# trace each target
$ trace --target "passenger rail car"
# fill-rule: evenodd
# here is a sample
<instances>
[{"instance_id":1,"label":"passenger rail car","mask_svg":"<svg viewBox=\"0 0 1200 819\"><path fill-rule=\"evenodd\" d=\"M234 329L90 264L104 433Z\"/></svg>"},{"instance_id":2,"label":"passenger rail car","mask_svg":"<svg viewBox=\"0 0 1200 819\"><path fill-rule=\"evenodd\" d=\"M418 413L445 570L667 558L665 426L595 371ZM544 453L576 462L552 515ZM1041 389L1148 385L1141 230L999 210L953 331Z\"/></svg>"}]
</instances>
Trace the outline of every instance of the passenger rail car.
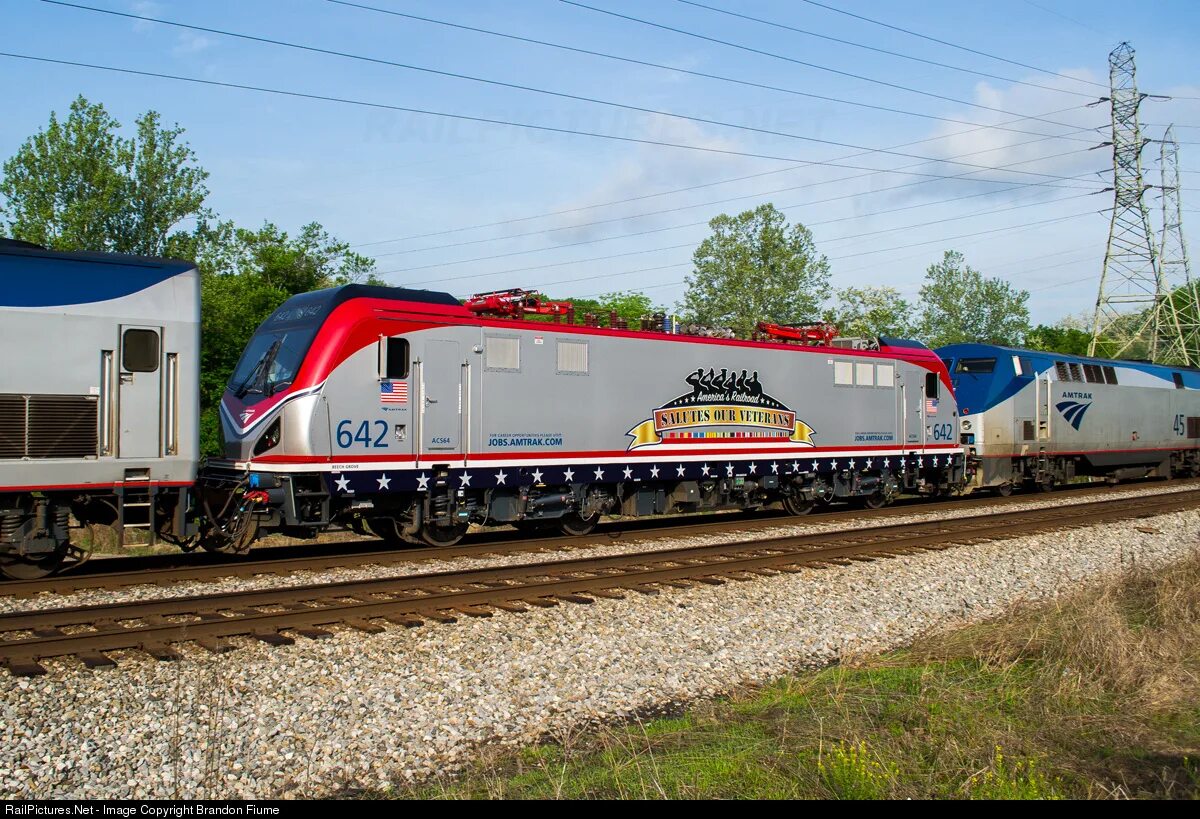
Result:
<instances>
[{"instance_id":1,"label":"passenger rail car","mask_svg":"<svg viewBox=\"0 0 1200 819\"><path fill-rule=\"evenodd\" d=\"M189 492L196 478L198 457L199 279L190 263L112 254L55 252L24 243L0 239L0 429L0 574L15 578L39 576L83 555L69 544L68 524L71 513L81 522L145 528L154 536L182 539L188 535Z\"/></svg>"},{"instance_id":2,"label":"passenger rail car","mask_svg":"<svg viewBox=\"0 0 1200 819\"><path fill-rule=\"evenodd\" d=\"M956 407L946 369L934 353L916 342L883 339L873 350L801 345L778 339L747 341L545 322L492 313L484 300L466 305L443 293L350 285L294 297L268 318L250 341L222 400L221 417L227 458L206 468L200 489L205 505L237 510L205 534L206 547L236 551L247 548L259 526L304 535L338 520L367 528L388 539L456 543L471 522L587 532L603 514L633 515L782 505L794 514L839 497L882 506L901 491L935 494L962 485L964 468Z\"/></svg>"},{"instance_id":3,"label":"passenger rail car","mask_svg":"<svg viewBox=\"0 0 1200 819\"><path fill-rule=\"evenodd\" d=\"M961 439L975 465L973 486L994 488L1005 494L1018 486L1048 489L1082 475L1115 481L1138 477L1200 474L1200 371L1129 361L1107 360L979 344L957 344L936 350L949 369L961 411Z\"/></svg>"}]
</instances>

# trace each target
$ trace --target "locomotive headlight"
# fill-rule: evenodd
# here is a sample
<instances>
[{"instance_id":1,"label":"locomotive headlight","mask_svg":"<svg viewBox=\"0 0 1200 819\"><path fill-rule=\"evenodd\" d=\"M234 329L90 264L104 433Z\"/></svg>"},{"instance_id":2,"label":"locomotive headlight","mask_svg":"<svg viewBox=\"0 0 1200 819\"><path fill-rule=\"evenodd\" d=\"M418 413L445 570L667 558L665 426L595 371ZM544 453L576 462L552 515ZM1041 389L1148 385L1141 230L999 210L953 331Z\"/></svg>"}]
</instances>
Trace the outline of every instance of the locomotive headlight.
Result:
<instances>
[{"instance_id":1,"label":"locomotive headlight","mask_svg":"<svg viewBox=\"0 0 1200 819\"><path fill-rule=\"evenodd\" d=\"M972 429L972 424L970 420L965 420L965 419L961 421L961 430L968 431Z\"/></svg>"},{"instance_id":2,"label":"locomotive headlight","mask_svg":"<svg viewBox=\"0 0 1200 819\"><path fill-rule=\"evenodd\" d=\"M253 455L259 455L275 447L280 443L281 437L281 419L276 418L256 443L253 450Z\"/></svg>"}]
</instances>

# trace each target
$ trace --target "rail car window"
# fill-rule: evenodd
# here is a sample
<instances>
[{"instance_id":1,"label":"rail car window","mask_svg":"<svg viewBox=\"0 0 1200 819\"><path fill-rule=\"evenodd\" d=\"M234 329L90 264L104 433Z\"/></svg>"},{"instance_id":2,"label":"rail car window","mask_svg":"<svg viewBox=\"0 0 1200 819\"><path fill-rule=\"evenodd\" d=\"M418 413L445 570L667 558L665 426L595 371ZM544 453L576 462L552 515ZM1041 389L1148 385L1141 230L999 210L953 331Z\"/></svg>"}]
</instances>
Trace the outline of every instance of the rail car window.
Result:
<instances>
[{"instance_id":1,"label":"rail car window","mask_svg":"<svg viewBox=\"0 0 1200 819\"><path fill-rule=\"evenodd\" d=\"M122 364L124 369L129 372L156 372L159 366L159 335L155 330L129 329L124 332L122 344Z\"/></svg>"},{"instance_id":2,"label":"rail car window","mask_svg":"<svg viewBox=\"0 0 1200 819\"><path fill-rule=\"evenodd\" d=\"M383 346L381 380L396 380L405 379L409 376L410 360L410 346L408 340L400 337L390 337L382 339Z\"/></svg>"},{"instance_id":3,"label":"rail car window","mask_svg":"<svg viewBox=\"0 0 1200 819\"><path fill-rule=\"evenodd\" d=\"M1200 417L1187 417L1186 427L1187 437L1195 439L1196 438L1200 438Z\"/></svg>"},{"instance_id":4,"label":"rail car window","mask_svg":"<svg viewBox=\"0 0 1200 819\"><path fill-rule=\"evenodd\" d=\"M1184 389L1184 384L1182 374L1177 372L1173 372L1172 375L1173 381L1176 389Z\"/></svg>"},{"instance_id":5,"label":"rail car window","mask_svg":"<svg viewBox=\"0 0 1200 819\"><path fill-rule=\"evenodd\" d=\"M987 374L993 373L995 368L996 362L996 358L963 358L958 361L955 371L956 373Z\"/></svg>"},{"instance_id":6,"label":"rail car window","mask_svg":"<svg viewBox=\"0 0 1200 819\"><path fill-rule=\"evenodd\" d=\"M586 341L577 341L557 340L557 372L561 374L587 374L589 370L588 345Z\"/></svg>"},{"instance_id":7,"label":"rail car window","mask_svg":"<svg viewBox=\"0 0 1200 819\"><path fill-rule=\"evenodd\" d=\"M937 373L930 372L925 375L925 397L935 399L939 398L939 379Z\"/></svg>"},{"instance_id":8,"label":"rail car window","mask_svg":"<svg viewBox=\"0 0 1200 819\"><path fill-rule=\"evenodd\" d=\"M1105 383L1112 385L1118 384L1118 380L1117 373L1114 367L1105 365L1103 369L1105 379Z\"/></svg>"},{"instance_id":9,"label":"rail car window","mask_svg":"<svg viewBox=\"0 0 1200 819\"><path fill-rule=\"evenodd\" d=\"M835 385L853 385L854 381L854 367L853 362L847 361L834 361L834 381Z\"/></svg>"},{"instance_id":10,"label":"rail car window","mask_svg":"<svg viewBox=\"0 0 1200 819\"><path fill-rule=\"evenodd\" d=\"M885 388L894 388L895 377L893 365L878 365L876 369L876 382L877 386Z\"/></svg>"},{"instance_id":11,"label":"rail car window","mask_svg":"<svg viewBox=\"0 0 1200 819\"><path fill-rule=\"evenodd\" d=\"M485 342L485 368L489 370L512 371L520 371L520 339L515 336L487 336Z\"/></svg>"},{"instance_id":12,"label":"rail car window","mask_svg":"<svg viewBox=\"0 0 1200 819\"><path fill-rule=\"evenodd\" d=\"M859 386L874 386L875 382L874 364L858 362L856 366L855 383Z\"/></svg>"}]
</instances>

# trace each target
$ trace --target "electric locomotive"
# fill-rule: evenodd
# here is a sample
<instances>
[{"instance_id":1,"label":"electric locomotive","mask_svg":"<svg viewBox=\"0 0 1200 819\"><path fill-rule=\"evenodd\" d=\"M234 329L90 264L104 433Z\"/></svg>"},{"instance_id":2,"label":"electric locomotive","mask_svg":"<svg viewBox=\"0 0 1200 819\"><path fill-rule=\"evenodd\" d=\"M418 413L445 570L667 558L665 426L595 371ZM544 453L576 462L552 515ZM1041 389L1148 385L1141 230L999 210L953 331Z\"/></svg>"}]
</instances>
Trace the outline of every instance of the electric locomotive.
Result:
<instances>
[{"instance_id":1,"label":"electric locomotive","mask_svg":"<svg viewBox=\"0 0 1200 819\"><path fill-rule=\"evenodd\" d=\"M818 503L849 499L870 507L888 504L900 491L933 494L961 487L965 477L955 398L942 360L920 343L898 340L844 346L821 328L762 325L754 341L679 332L660 318L637 330L589 317L576 324L572 307L521 290L484 294L463 302L439 292L351 285L293 297L270 316L251 339L221 401L226 458L205 468L199 491L210 522L201 542L211 550L244 551L261 529L311 535L338 521L396 542L455 543L472 523L588 532L603 514L647 515L720 509L752 509L778 503L795 514Z\"/></svg>"},{"instance_id":2,"label":"electric locomotive","mask_svg":"<svg viewBox=\"0 0 1200 819\"><path fill-rule=\"evenodd\" d=\"M973 466L972 486L992 488L1004 495L1021 486L1047 490L1081 475L1113 481L1144 477L1200 474L1200 370L1129 361L1108 360L980 344L955 344L936 350L949 370L961 412L961 436Z\"/></svg>"},{"instance_id":3,"label":"electric locomotive","mask_svg":"<svg viewBox=\"0 0 1200 819\"><path fill-rule=\"evenodd\" d=\"M150 535L179 541L193 534L190 494L198 466L199 276L191 263L106 253L55 252L27 243L0 239L0 361L0 574L16 579L42 576L87 554L70 543L68 527L71 514L80 522L146 529Z\"/></svg>"}]
</instances>

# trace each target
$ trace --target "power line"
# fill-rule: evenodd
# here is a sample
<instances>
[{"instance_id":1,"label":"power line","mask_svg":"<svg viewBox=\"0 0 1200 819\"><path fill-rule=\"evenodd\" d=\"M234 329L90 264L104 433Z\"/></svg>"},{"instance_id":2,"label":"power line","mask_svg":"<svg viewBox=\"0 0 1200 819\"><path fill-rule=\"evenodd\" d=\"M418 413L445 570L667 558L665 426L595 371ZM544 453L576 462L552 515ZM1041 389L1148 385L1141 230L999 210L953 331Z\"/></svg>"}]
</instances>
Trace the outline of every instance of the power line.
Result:
<instances>
[{"instance_id":1,"label":"power line","mask_svg":"<svg viewBox=\"0 0 1200 819\"><path fill-rule=\"evenodd\" d=\"M527 250L514 251L477 257L440 262L390 270L388 274L413 272L533 254L556 251L568 248L598 244L603 242L627 239L705 225L708 220L689 224L657 228L614 236L604 237ZM924 227L986 214L967 214L904 227ZM842 237L832 241L862 238L902 228L889 229ZM1093 195L1098 192L1080 194L1032 204L1039 205ZM1000 212L1032 206L1028 203L1000 209L992 212ZM808 226L818 226L826 223L816 222ZM946 201L958 201L954 199Z\"/></svg>"},{"instance_id":2,"label":"power line","mask_svg":"<svg viewBox=\"0 0 1200 819\"><path fill-rule=\"evenodd\" d=\"M789 31L849 46L942 68L975 75L1023 86L1094 99L1095 95L1030 82L902 53L832 36L782 23L691 0L676 0L683 4Z\"/></svg>"},{"instance_id":3,"label":"power line","mask_svg":"<svg viewBox=\"0 0 1200 819\"><path fill-rule=\"evenodd\" d=\"M451 277L439 277L437 283L487 278L503 275L528 272L638 255L696 247L694 242L640 250L529 267L522 267L484 273L473 273ZM1048 224L1093 213L1095 211L1088 211L1083 213L1034 222L1028 224L988 230L924 242L856 253L838 257L829 257L830 261L842 260L876 253L922 246L939 242L990 234L1000 231ZM430 266L382 271L379 275L391 275L396 273L411 272L445 265ZM419 286L431 282L407 282L403 286ZM958 217L953 217L938 221L953 221ZM848 236L841 239L862 238L853 236Z\"/></svg>"},{"instance_id":4,"label":"power line","mask_svg":"<svg viewBox=\"0 0 1200 819\"><path fill-rule=\"evenodd\" d=\"M1014 112L959 99L829 67L738 43L701 34L676 27L588 5L576 0L558 0L565 4L655 28L714 43L834 74L957 104L1008 115L1018 115ZM1033 117L1028 118L1067 128L1075 127L1069 124Z\"/></svg>"},{"instance_id":5,"label":"power line","mask_svg":"<svg viewBox=\"0 0 1200 819\"><path fill-rule=\"evenodd\" d=\"M525 129L565 135L580 136L628 143L695 151L720 155L798 163L803 166L837 167L881 173L892 173L887 169L878 169L784 156L726 149L596 132L578 129L535 124L517 121L451 113L356 99L207 79L127 68L0 51L2 57L153 78L231 89L243 90L383 110ZM955 178L951 176L931 174L916 174L936 178ZM990 183L1002 183L1007 180L977 180ZM1053 187L1048 183L1029 182L1033 185L1042 184Z\"/></svg>"},{"instance_id":6,"label":"power line","mask_svg":"<svg viewBox=\"0 0 1200 819\"><path fill-rule=\"evenodd\" d=\"M810 183L723 199L588 222L498 237L493 237L373 254L376 260L386 257L462 247L585 228L693 209L809 188L837 181L860 178L867 175ZM1027 187L1024 183L1017 183L1008 187L940 200L809 224L809 227L840 221L862 218L1003 193ZM903 184L852 193L809 202L780 206L782 210L825 204L866 195L874 195L925 184L936 180L921 180ZM1012 165L1043 161L1082 152L1072 151L1057 155L1024 160ZM659 230L681 229L707 224L709 220L704 220ZM1087 195L1102 192L1106 189L1089 190ZM622 235L628 237L645 235L643 232ZM1084 189L1076 186L1060 186L1064 189ZM1079 178L1094 175L1089 172L1075 177ZM605 241L621 237L592 240ZM553 247L540 250L553 250Z\"/></svg>"},{"instance_id":7,"label":"power line","mask_svg":"<svg viewBox=\"0 0 1200 819\"><path fill-rule=\"evenodd\" d=\"M793 165L793 166L653 193L526 216L464 226L442 230L356 244L351 246L358 248L422 238L426 238L492 227L498 227L528 221L546 218L677 194L789 172L807 167L807 165ZM895 149L969 134L987 127L971 129L890 146ZM807 184L803 187L828 184L867 177L876 174L876 171ZM965 156L1013 147L1019 147L1057 137L1047 136L1038 139L961 155ZM1074 106L1046 113L1053 115L1083 108L1088 106ZM841 156L839 160L851 159L864 155L860 153ZM902 167L917 167L924 162ZM1078 133L1096 129L1079 129ZM1008 122L1015 122L1026 118L1022 117Z\"/></svg>"},{"instance_id":8,"label":"power line","mask_svg":"<svg viewBox=\"0 0 1200 819\"><path fill-rule=\"evenodd\" d=\"M911 154L871 148L860 145L736 123L704 117L694 116L581 95L562 92L412 64L404 63L265 37L107 9L98 8L59 0L41 0L48 4L164 25L330 56L505 88L623 110L777 137L824 145L925 160L934 158ZM1052 178L1053 175L1022 171L1013 171L1017 173ZM967 163L950 162L968 167L988 168Z\"/></svg>"},{"instance_id":9,"label":"power line","mask_svg":"<svg viewBox=\"0 0 1200 819\"><path fill-rule=\"evenodd\" d=\"M1088 29L1100 35L1106 39L1109 39L1108 35L1096 28L1075 18L1068 16L1048 7L1042 5L1032 0L1022 0L1028 5L1072 23L1080 27Z\"/></svg>"},{"instance_id":10,"label":"power line","mask_svg":"<svg viewBox=\"0 0 1200 819\"><path fill-rule=\"evenodd\" d=\"M869 251L837 257L828 257L828 261L837 261L875 253L888 252L944 242L950 242L965 238L972 238L985 235L992 235L1008 231L1017 232L1094 214L1094 210L1087 212L1012 226L928 241ZM686 283L686 279L682 279L643 287L636 289L640 291L675 286ZM585 294L582 298L591 297L598 294Z\"/></svg>"},{"instance_id":11,"label":"power line","mask_svg":"<svg viewBox=\"0 0 1200 819\"><path fill-rule=\"evenodd\" d=\"M330 3L400 18L458 29L535 45L693 76L839 104L956 124L975 125L1026 134L1038 134L1038 132L1011 129L947 117L824 95L805 91L683 68L527 37L486 29L344 0L325 0ZM1064 92L1086 97L1090 95L1073 92Z\"/></svg>"},{"instance_id":12,"label":"power line","mask_svg":"<svg viewBox=\"0 0 1200 819\"><path fill-rule=\"evenodd\" d=\"M1042 73L1106 89L1104 85L1028 64L927 35L908 29L854 13L814 0L802 0L802 2L879 26L970 53L996 60Z\"/></svg>"}]
</instances>

